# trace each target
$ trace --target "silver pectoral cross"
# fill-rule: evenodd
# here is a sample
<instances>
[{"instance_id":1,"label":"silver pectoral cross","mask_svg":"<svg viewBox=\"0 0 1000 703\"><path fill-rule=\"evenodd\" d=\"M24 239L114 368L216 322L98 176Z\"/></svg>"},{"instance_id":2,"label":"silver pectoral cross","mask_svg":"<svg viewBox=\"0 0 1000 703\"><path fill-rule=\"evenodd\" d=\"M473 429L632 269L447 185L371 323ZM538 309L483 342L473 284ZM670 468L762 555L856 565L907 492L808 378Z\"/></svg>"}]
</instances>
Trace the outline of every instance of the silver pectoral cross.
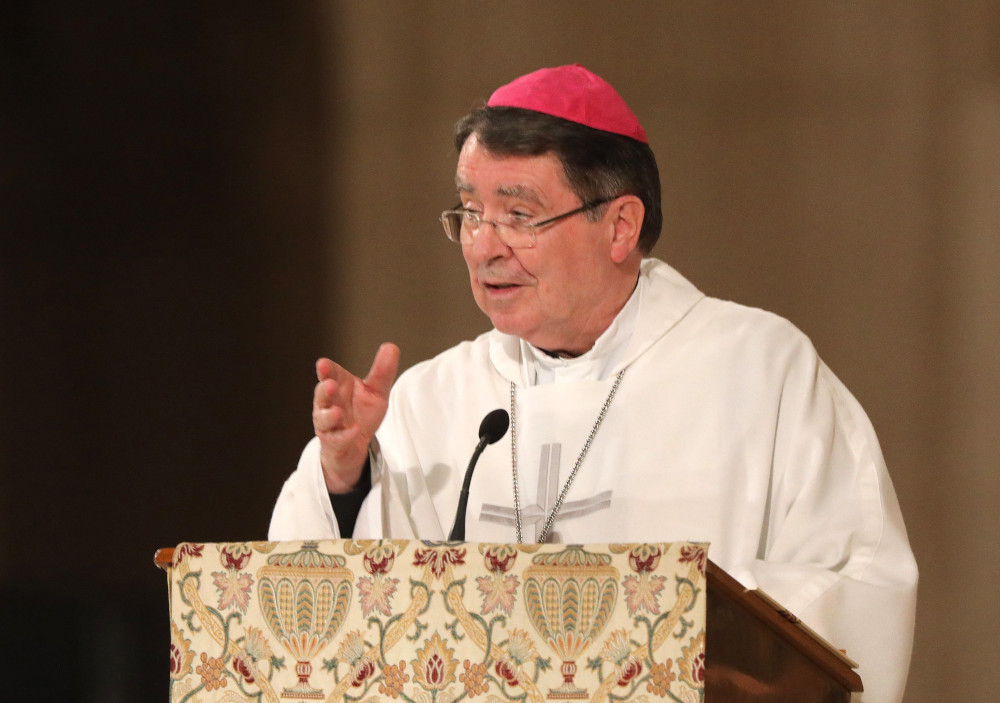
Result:
<instances>
[{"instance_id":1,"label":"silver pectoral cross","mask_svg":"<svg viewBox=\"0 0 1000 703\"><path fill-rule=\"evenodd\" d=\"M539 539L544 524L555 505L559 492L559 470L561 443L542 445L541 452L537 495L535 504L525 506L521 516L522 524L534 526L534 542ZM589 498L564 502L554 522L567 518L575 517L610 508L612 491L607 490ZM479 516L481 521L513 526L516 522L515 508L484 503ZM560 542L560 536L550 531L546 541Z\"/></svg>"}]
</instances>

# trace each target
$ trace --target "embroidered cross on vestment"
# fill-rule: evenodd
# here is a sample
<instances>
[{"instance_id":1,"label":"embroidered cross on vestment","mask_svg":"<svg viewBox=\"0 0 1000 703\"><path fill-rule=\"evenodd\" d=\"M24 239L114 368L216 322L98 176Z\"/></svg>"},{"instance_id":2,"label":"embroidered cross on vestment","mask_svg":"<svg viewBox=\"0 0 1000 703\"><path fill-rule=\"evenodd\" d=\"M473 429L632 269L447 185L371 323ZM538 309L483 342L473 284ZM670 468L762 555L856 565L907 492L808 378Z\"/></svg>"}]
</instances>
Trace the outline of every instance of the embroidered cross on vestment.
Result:
<instances>
[{"instance_id":1,"label":"embroidered cross on vestment","mask_svg":"<svg viewBox=\"0 0 1000 703\"><path fill-rule=\"evenodd\" d=\"M542 444L539 470L538 487L535 504L523 506L521 518L524 528L530 525L534 528L534 541L538 540L543 526L555 503L561 488L559 481L559 468L561 444ZM613 491L607 490L589 498L572 501L564 501L560 510L555 519L555 524L564 518L576 517L609 508ZM515 526L515 509L511 507L483 503L479 517L482 521ZM560 538L554 531L550 531L546 541L559 542Z\"/></svg>"}]
</instances>

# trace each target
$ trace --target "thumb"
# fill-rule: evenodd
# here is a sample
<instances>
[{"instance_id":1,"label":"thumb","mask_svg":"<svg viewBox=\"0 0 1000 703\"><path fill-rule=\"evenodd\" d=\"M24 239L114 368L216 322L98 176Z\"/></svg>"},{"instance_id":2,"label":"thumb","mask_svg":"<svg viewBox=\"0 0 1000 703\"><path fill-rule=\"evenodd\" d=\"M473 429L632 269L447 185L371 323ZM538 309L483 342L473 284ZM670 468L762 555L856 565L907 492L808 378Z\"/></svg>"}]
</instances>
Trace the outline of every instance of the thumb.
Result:
<instances>
[{"instance_id":1,"label":"thumb","mask_svg":"<svg viewBox=\"0 0 1000 703\"><path fill-rule=\"evenodd\" d=\"M400 355L400 349L393 343L384 343L379 347L368 375L364 380L365 385L381 396L387 396L395 380L397 374Z\"/></svg>"}]
</instances>

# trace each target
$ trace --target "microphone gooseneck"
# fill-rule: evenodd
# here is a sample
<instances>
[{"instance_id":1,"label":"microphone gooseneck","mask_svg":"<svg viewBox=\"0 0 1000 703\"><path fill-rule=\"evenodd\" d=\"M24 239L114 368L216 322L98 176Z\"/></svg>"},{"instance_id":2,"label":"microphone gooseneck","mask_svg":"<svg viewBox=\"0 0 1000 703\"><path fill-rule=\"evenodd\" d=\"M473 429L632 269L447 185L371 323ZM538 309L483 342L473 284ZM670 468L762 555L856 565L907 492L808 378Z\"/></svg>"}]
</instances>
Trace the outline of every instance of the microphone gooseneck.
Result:
<instances>
[{"instance_id":1,"label":"microphone gooseneck","mask_svg":"<svg viewBox=\"0 0 1000 703\"><path fill-rule=\"evenodd\" d=\"M454 523L449 536L449 541L463 541L465 537L465 520L470 486L474 468L480 455L488 444L493 444L503 437L507 431L510 421L507 411L500 409L496 409L487 414L482 421L479 428L479 441L474 451L466 470L458 504Z\"/></svg>"}]
</instances>

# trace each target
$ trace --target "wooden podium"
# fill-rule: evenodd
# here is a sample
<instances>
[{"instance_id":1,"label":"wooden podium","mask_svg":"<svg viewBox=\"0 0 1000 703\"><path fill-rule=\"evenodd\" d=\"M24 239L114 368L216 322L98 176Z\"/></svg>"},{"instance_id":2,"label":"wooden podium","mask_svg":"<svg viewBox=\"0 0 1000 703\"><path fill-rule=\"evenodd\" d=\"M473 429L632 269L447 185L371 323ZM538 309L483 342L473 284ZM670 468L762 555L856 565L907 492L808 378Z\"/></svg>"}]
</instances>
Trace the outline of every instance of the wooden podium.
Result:
<instances>
[{"instance_id":1,"label":"wooden podium","mask_svg":"<svg viewBox=\"0 0 1000 703\"><path fill-rule=\"evenodd\" d=\"M186 545L157 551L154 562L171 576L171 702L199 693L206 701L222 700L223 692L254 701L335 700L405 700L404 683L436 700L448 682L463 698L536 701L562 700L793 703L845 703L863 686L852 662L760 592L747 590L706 557L703 545L480 545L469 543L333 540L325 542ZM577 652L580 657L553 656L541 659L543 645L527 643L528 634ZM229 629L257 608L251 601L251 587L258 589L261 625ZM278 658L261 635L269 629L294 656ZM287 678L293 667L300 684L286 687L270 683L276 665ZM519 629L513 599L530 612L533 624ZM576 624L561 634L547 631L554 620L565 621L568 611ZM527 680L524 650L542 661L533 665L534 684ZM627 604L627 625L634 621L643 632L631 635L620 625ZM214 655L191 643L197 633L217 650ZM459 661L472 642L478 647L462 672ZM318 618L327 624L327 636L311 622ZM395 609L389 608L385 593L398 597ZM582 621L596 633L586 642ZM563 686L550 686L552 675L566 680ZM553 615L553 602L561 601L562 611ZM411 571L392 571L394 561ZM383 641L369 643L373 629ZM365 608L364 619L348 612ZM311 623L292 632L304 617ZM434 595L437 611L427 604Z\"/></svg>"},{"instance_id":2,"label":"wooden podium","mask_svg":"<svg viewBox=\"0 0 1000 703\"><path fill-rule=\"evenodd\" d=\"M709 703L837 703L850 701L851 693L863 691L861 679L853 669L856 665L815 634L763 593L746 589L717 565L709 560L707 572L707 596L706 698Z\"/></svg>"}]
</instances>

